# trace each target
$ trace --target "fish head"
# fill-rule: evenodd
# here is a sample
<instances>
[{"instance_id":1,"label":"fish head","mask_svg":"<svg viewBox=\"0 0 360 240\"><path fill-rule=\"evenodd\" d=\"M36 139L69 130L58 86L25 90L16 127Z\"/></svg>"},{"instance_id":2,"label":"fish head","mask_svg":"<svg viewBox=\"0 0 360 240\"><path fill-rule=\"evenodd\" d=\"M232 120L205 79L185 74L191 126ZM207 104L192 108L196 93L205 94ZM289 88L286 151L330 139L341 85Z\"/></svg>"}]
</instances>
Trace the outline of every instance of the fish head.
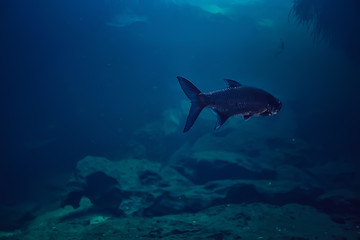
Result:
<instances>
[{"instance_id":1,"label":"fish head","mask_svg":"<svg viewBox=\"0 0 360 240\"><path fill-rule=\"evenodd\" d=\"M277 114L281 109L282 108L282 104L280 100L275 98L271 98L271 99L268 104L267 107L266 111L261 114L263 116L269 116Z\"/></svg>"},{"instance_id":2,"label":"fish head","mask_svg":"<svg viewBox=\"0 0 360 240\"><path fill-rule=\"evenodd\" d=\"M277 114L281 109L282 108L282 104L280 100L275 98L270 102L270 103L268 107L268 110L271 116L272 115Z\"/></svg>"}]
</instances>

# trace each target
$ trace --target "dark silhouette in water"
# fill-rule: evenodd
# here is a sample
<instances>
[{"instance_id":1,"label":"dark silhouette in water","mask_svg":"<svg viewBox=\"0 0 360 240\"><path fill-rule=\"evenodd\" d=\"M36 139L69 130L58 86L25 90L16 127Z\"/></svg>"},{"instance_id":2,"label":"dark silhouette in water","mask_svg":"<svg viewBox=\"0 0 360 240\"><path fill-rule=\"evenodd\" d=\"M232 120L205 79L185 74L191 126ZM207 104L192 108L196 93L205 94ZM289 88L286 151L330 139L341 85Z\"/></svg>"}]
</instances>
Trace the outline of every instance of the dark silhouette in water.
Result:
<instances>
[{"instance_id":1,"label":"dark silhouette in water","mask_svg":"<svg viewBox=\"0 0 360 240\"><path fill-rule=\"evenodd\" d=\"M345 1L337 0L294 0L293 6L289 15L294 15L301 24L305 24L310 28L315 39L321 39L328 40L330 44L346 52L351 59L355 61L360 61L360 0L349 0Z\"/></svg>"},{"instance_id":2,"label":"dark silhouette in water","mask_svg":"<svg viewBox=\"0 0 360 240\"><path fill-rule=\"evenodd\" d=\"M75 209L79 208L81 198L84 196L88 197L92 203L94 207L98 210L104 211L116 215L121 215L122 213L118 208L122 201L124 194L120 189L120 187L116 179L108 176L102 172L97 172L90 175L86 178L86 183L84 184L74 191L69 192L69 193L64 200L61 205L63 207L67 205L71 205Z\"/></svg>"},{"instance_id":3,"label":"dark silhouette in water","mask_svg":"<svg viewBox=\"0 0 360 240\"><path fill-rule=\"evenodd\" d=\"M276 51L275 57L277 57L282 54L285 48L284 41L285 40L281 39L279 40L281 41L279 46L278 49L277 53Z\"/></svg>"},{"instance_id":4,"label":"dark silhouette in water","mask_svg":"<svg viewBox=\"0 0 360 240\"><path fill-rule=\"evenodd\" d=\"M233 80L225 79L228 85L228 88L223 89L208 93L202 93L188 80L182 77L177 77L181 86L185 93L191 101L192 104L190 110L184 130L185 133L191 128L203 108L208 107L212 109L217 114L218 118L215 128L215 130L221 127L229 117L236 116L243 116L245 120L253 116L269 116L275 114L280 111L282 105L280 101L267 92L263 90L251 87L244 86Z\"/></svg>"}]
</instances>

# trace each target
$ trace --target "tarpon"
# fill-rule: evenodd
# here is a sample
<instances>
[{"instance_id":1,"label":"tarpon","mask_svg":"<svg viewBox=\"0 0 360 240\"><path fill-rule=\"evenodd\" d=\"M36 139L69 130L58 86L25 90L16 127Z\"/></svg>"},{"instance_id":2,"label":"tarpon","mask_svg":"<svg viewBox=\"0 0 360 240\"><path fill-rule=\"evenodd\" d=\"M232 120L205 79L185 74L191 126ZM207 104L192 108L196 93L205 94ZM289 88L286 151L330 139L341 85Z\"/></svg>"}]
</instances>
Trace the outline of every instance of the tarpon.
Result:
<instances>
[{"instance_id":1,"label":"tarpon","mask_svg":"<svg viewBox=\"0 0 360 240\"><path fill-rule=\"evenodd\" d=\"M282 106L281 101L264 90L252 87L244 86L236 81L229 79L225 79L225 80L229 87L223 89L207 93L203 93L188 80L179 76L177 78L183 90L191 102L191 106L183 132L187 132L193 125L203 108L207 107L214 111L218 118L217 122L215 126L215 130L221 127L229 117L236 116L241 116L245 119L256 116L268 116L273 115L279 112Z\"/></svg>"}]
</instances>

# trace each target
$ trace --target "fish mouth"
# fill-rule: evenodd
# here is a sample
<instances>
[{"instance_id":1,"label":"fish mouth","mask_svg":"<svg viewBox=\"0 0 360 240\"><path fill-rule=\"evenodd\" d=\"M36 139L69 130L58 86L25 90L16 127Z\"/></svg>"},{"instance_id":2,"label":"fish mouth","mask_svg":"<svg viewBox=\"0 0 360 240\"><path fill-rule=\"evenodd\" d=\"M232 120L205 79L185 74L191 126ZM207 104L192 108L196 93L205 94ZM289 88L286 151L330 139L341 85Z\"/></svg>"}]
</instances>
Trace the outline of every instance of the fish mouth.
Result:
<instances>
[{"instance_id":1,"label":"fish mouth","mask_svg":"<svg viewBox=\"0 0 360 240\"><path fill-rule=\"evenodd\" d=\"M275 115L279 112L277 111L273 111L269 113L269 116Z\"/></svg>"},{"instance_id":2,"label":"fish mouth","mask_svg":"<svg viewBox=\"0 0 360 240\"><path fill-rule=\"evenodd\" d=\"M278 106L277 111L278 113L281 109L282 107L282 103L279 99L278 101Z\"/></svg>"},{"instance_id":3,"label":"fish mouth","mask_svg":"<svg viewBox=\"0 0 360 240\"><path fill-rule=\"evenodd\" d=\"M282 104L280 100L277 99L277 103L273 105L276 105L274 106L273 106L269 112L270 117L272 115L273 115L277 114L281 109L282 108Z\"/></svg>"}]
</instances>

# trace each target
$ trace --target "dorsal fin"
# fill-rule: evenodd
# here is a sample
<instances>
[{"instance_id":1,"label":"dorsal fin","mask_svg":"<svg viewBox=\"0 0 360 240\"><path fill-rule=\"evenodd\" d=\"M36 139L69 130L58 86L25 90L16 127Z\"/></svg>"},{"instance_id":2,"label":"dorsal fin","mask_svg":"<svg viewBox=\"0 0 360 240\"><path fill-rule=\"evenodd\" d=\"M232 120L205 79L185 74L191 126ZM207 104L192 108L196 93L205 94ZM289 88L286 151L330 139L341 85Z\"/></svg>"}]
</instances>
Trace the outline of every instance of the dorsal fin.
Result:
<instances>
[{"instance_id":1,"label":"dorsal fin","mask_svg":"<svg viewBox=\"0 0 360 240\"><path fill-rule=\"evenodd\" d=\"M226 83L227 83L230 88L235 87L240 87L243 85L238 82L230 79L224 79Z\"/></svg>"}]
</instances>

